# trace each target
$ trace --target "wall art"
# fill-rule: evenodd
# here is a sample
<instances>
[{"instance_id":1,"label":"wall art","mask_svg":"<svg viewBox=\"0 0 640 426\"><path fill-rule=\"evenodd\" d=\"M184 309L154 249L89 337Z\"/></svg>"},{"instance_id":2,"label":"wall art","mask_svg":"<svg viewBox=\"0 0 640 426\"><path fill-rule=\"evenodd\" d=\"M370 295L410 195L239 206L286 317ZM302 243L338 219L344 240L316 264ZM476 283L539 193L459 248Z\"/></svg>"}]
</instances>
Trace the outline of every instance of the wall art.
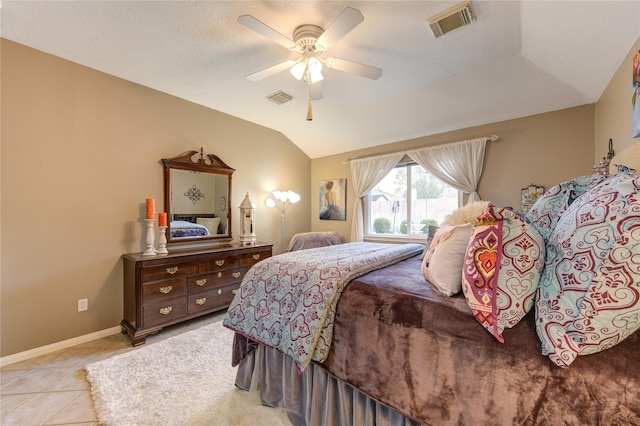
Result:
<instances>
[{"instance_id":1,"label":"wall art","mask_svg":"<svg viewBox=\"0 0 640 426\"><path fill-rule=\"evenodd\" d=\"M640 137L640 50L633 56L632 67L632 82L633 86L632 101L632 137L635 138Z\"/></svg>"},{"instance_id":2,"label":"wall art","mask_svg":"<svg viewBox=\"0 0 640 426\"><path fill-rule=\"evenodd\" d=\"M346 194L347 190L346 185L346 178L338 179L326 180L320 181L319 218L322 220L337 220L346 221Z\"/></svg>"},{"instance_id":3,"label":"wall art","mask_svg":"<svg viewBox=\"0 0 640 426\"><path fill-rule=\"evenodd\" d=\"M200 191L197 187L195 183L188 191L184 193L185 196L191 200L193 204L194 204L201 199L205 197L204 193Z\"/></svg>"}]
</instances>

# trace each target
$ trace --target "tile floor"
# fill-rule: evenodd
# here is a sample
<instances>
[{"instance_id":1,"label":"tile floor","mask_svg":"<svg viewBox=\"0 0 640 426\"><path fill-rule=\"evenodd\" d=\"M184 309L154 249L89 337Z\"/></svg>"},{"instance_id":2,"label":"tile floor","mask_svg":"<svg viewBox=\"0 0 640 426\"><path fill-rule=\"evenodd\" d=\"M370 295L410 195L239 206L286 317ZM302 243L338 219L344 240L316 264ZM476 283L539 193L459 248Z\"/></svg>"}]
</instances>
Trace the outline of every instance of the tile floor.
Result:
<instances>
[{"instance_id":1,"label":"tile floor","mask_svg":"<svg viewBox=\"0 0 640 426\"><path fill-rule=\"evenodd\" d=\"M84 366L132 349L130 337L119 333L110 336L5 366L1 369L0 424L4 426L59 425L99 425L90 392L90 386L85 376ZM155 335L147 338L148 345L166 338L222 319L224 312L219 312L166 329Z\"/></svg>"}]
</instances>

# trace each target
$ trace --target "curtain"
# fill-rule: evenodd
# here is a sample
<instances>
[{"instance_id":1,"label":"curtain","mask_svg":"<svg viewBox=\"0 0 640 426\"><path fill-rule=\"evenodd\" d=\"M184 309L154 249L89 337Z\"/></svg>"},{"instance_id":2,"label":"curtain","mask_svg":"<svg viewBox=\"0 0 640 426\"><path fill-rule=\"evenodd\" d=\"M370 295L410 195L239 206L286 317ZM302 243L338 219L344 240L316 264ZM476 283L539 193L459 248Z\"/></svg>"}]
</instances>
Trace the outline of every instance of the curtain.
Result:
<instances>
[{"instance_id":1,"label":"curtain","mask_svg":"<svg viewBox=\"0 0 640 426\"><path fill-rule=\"evenodd\" d=\"M375 185L383 179L403 157L404 152L396 153L361 159L350 160L352 180L356 194L350 242L358 242L364 240L364 222L362 204L362 199L367 193L373 189Z\"/></svg>"},{"instance_id":2,"label":"curtain","mask_svg":"<svg viewBox=\"0 0 640 426\"><path fill-rule=\"evenodd\" d=\"M407 152L410 157L432 174L456 189L470 194L468 202L479 201L480 197L476 190L483 170L485 146L488 138L481 138L454 143L412 150Z\"/></svg>"}]
</instances>

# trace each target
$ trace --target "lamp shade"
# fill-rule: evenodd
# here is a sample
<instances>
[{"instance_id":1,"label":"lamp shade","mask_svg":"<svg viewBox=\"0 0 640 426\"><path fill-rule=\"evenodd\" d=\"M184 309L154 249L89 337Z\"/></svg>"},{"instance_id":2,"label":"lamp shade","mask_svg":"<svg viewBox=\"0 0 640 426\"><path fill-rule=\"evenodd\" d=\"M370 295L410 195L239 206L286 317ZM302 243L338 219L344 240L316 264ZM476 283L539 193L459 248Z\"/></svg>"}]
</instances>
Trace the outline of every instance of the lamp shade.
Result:
<instances>
[{"instance_id":1,"label":"lamp shade","mask_svg":"<svg viewBox=\"0 0 640 426\"><path fill-rule=\"evenodd\" d=\"M323 80L322 69L322 64L319 59L315 57L311 57L308 62L308 66L307 67L309 72L310 80L312 84L317 82Z\"/></svg>"},{"instance_id":2,"label":"lamp shade","mask_svg":"<svg viewBox=\"0 0 640 426\"><path fill-rule=\"evenodd\" d=\"M299 60L290 70L291 74L298 80L301 80L303 77L307 68L307 65L305 60Z\"/></svg>"},{"instance_id":3,"label":"lamp shade","mask_svg":"<svg viewBox=\"0 0 640 426\"><path fill-rule=\"evenodd\" d=\"M289 190L290 191L287 191L288 198L291 204L296 203L301 200L299 199L301 198L299 194L298 194L293 191Z\"/></svg>"},{"instance_id":4,"label":"lamp shade","mask_svg":"<svg viewBox=\"0 0 640 426\"><path fill-rule=\"evenodd\" d=\"M277 190L272 192L272 196L266 198L265 201L266 206L270 208L276 207L280 210L281 214L281 232L282 248L282 252L284 252L285 244L285 233L284 229L285 225L285 212L288 206L295 203L299 202L301 198L299 194L291 190L287 190L281 191Z\"/></svg>"},{"instance_id":5,"label":"lamp shade","mask_svg":"<svg viewBox=\"0 0 640 426\"><path fill-rule=\"evenodd\" d=\"M281 210L285 210L287 205L299 202L301 198L299 194L291 190L281 191L277 190L272 192L273 197L266 197L265 203L269 208L278 206L277 202L282 203Z\"/></svg>"}]
</instances>

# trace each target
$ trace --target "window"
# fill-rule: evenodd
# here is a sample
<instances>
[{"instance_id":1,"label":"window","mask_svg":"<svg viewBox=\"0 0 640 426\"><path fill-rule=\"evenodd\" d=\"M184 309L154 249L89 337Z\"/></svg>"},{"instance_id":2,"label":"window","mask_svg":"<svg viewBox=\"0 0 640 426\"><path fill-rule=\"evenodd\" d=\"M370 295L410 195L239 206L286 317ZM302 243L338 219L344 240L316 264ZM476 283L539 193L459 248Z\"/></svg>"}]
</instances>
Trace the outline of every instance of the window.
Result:
<instances>
[{"instance_id":1,"label":"window","mask_svg":"<svg viewBox=\"0 0 640 426\"><path fill-rule=\"evenodd\" d=\"M406 237L422 235L428 232L429 225L439 225L447 215L459 208L462 194L457 190L438 179L416 163L405 163L395 167L367 196L367 213L366 234L370 237Z\"/></svg>"}]
</instances>

